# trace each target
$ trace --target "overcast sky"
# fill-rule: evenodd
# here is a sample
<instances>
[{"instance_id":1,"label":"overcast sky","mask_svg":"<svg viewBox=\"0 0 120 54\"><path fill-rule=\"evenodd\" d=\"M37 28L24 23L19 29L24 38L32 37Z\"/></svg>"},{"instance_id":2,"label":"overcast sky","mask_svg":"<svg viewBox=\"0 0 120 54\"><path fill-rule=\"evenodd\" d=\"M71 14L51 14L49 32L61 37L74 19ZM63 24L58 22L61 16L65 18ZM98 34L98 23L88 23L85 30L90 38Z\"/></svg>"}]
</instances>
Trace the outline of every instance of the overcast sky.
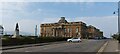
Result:
<instances>
[{"instance_id":1,"label":"overcast sky","mask_svg":"<svg viewBox=\"0 0 120 54\"><path fill-rule=\"evenodd\" d=\"M110 37L110 35L117 32L118 25L117 24L117 14L115 15L112 14L114 13L112 12L117 11L117 2L113 1L115 2L111 1L113 2L1 2L0 5L1 6L0 11L0 17L1 15L3 16L1 17L0 18L0 21L1 19L0 24L4 26L6 32L7 31L14 31L15 25L18 21L20 27L20 31L32 33L34 34L35 25L38 25L38 30L39 28L38 32L41 32L39 31L40 29L40 24L43 23L51 23L58 22L58 20L59 20L61 16L65 16L67 21L70 22L75 21L73 22L78 21L82 21L86 23L88 25L92 25L104 32L104 36L109 37ZM95 0L90 0L93 1Z\"/></svg>"}]
</instances>

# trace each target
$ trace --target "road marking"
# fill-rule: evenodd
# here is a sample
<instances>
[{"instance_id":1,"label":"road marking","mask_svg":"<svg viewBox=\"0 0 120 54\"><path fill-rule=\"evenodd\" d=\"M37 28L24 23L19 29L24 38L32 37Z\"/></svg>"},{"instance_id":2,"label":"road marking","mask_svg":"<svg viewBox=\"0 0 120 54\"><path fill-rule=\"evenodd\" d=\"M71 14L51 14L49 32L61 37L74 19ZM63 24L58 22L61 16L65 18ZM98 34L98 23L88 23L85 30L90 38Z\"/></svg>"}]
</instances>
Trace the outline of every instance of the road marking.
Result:
<instances>
[{"instance_id":1,"label":"road marking","mask_svg":"<svg viewBox=\"0 0 120 54\"><path fill-rule=\"evenodd\" d=\"M119 52L120 50L117 49L116 51Z\"/></svg>"},{"instance_id":2,"label":"road marking","mask_svg":"<svg viewBox=\"0 0 120 54\"><path fill-rule=\"evenodd\" d=\"M24 51L27 52L31 52L29 51Z\"/></svg>"},{"instance_id":3,"label":"road marking","mask_svg":"<svg viewBox=\"0 0 120 54\"><path fill-rule=\"evenodd\" d=\"M103 53L103 51L107 45L108 44L108 40L99 50L97 54L101 54L102 51Z\"/></svg>"},{"instance_id":4,"label":"road marking","mask_svg":"<svg viewBox=\"0 0 120 54\"><path fill-rule=\"evenodd\" d=\"M49 49L47 48L42 48L45 49Z\"/></svg>"}]
</instances>

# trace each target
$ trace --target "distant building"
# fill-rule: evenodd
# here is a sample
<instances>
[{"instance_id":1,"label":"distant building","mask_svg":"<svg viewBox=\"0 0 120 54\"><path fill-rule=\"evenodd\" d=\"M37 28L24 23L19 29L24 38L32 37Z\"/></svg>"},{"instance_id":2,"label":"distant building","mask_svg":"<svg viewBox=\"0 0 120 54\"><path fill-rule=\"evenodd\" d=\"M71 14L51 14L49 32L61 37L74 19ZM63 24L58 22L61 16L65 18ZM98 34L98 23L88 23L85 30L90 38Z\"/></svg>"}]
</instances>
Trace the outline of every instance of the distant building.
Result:
<instances>
[{"instance_id":1,"label":"distant building","mask_svg":"<svg viewBox=\"0 0 120 54\"><path fill-rule=\"evenodd\" d=\"M3 26L0 25L0 35L3 35L4 34L4 30Z\"/></svg>"},{"instance_id":2,"label":"distant building","mask_svg":"<svg viewBox=\"0 0 120 54\"><path fill-rule=\"evenodd\" d=\"M103 32L91 25L87 27L89 28L86 30L88 30L88 34L89 36L87 37L92 38L99 37L103 37Z\"/></svg>"},{"instance_id":3,"label":"distant building","mask_svg":"<svg viewBox=\"0 0 120 54\"><path fill-rule=\"evenodd\" d=\"M75 37L88 38L90 34L91 31L89 31L90 29L89 30L85 23L81 21L77 22L67 22L69 21L65 20L65 17L61 17L61 19L56 23L52 23L42 24L40 25L41 29L41 33L40 33L42 37Z\"/></svg>"}]
</instances>

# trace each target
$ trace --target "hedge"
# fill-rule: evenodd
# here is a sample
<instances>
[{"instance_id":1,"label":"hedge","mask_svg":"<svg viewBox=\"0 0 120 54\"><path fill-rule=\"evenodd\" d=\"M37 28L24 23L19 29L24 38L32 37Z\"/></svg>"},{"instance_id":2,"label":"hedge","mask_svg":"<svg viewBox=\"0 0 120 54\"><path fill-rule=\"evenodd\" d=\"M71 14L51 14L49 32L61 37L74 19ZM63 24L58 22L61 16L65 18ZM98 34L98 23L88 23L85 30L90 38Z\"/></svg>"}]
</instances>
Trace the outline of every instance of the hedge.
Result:
<instances>
[{"instance_id":1,"label":"hedge","mask_svg":"<svg viewBox=\"0 0 120 54\"><path fill-rule=\"evenodd\" d=\"M8 46L15 45L19 45L30 44L41 43L52 42L61 41L65 41L69 38L67 37L24 37L20 38L10 38L2 39L2 46Z\"/></svg>"}]
</instances>

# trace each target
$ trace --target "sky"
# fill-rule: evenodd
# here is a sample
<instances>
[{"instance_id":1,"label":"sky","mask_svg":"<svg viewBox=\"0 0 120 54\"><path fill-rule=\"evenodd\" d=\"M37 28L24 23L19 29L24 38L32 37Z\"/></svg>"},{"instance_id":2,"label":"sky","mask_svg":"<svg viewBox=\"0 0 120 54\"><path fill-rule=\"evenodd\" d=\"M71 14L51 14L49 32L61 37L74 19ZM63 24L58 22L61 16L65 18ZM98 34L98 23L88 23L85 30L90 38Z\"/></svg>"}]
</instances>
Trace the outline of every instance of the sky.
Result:
<instances>
[{"instance_id":1,"label":"sky","mask_svg":"<svg viewBox=\"0 0 120 54\"><path fill-rule=\"evenodd\" d=\"M73 2L62 2L64 1L60 2L59 1L55 2L16 2L10 1L12 2L6 2L4 1L0 3L0 23L5 29L5 31L14 31L15 27L15 25L18 21L20 29L21 32L26 32L34 34L35 26L36 25L38 25L38 34L40 34L40 24L45 23L54 23L59 21L60 17L64 16L68 22L72 22L81 21L85 22L88 25L92 25L104 32L104 36L106 37L110 37L111 34L117 33L118 28L117 19L118 21L117 16L117 14L113 15L113 12L116 11L117 11L117 4L116 0L114 1L111 0L111 2L94 2L94 0L88 0L93 2L87 2L84 0L84 2L74 2L71 0ZM38 0L34 0L36 1Z\"/></svg>"}]
</instances>

